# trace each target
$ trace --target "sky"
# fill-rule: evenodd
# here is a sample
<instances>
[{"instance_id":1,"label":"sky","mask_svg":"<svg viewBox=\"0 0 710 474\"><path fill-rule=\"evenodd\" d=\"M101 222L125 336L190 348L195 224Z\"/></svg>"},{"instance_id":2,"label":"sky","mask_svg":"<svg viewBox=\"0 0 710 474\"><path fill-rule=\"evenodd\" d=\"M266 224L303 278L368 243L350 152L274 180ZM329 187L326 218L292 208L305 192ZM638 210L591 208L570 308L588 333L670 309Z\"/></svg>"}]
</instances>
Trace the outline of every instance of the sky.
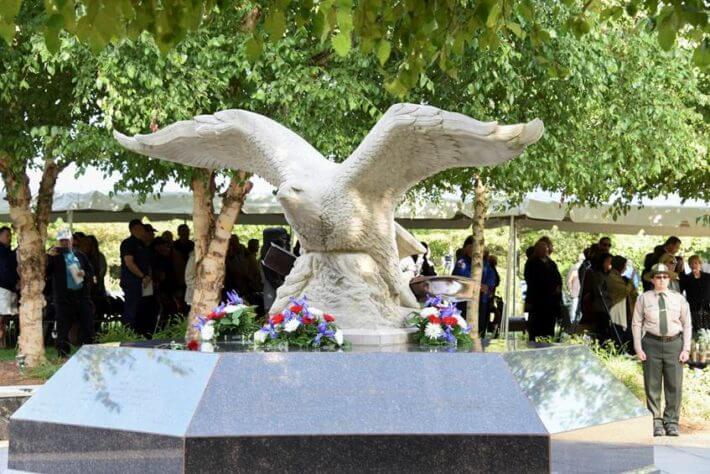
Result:
<instances>
[{"instance_id":1,"label":"sky","mask_svg":"<svg viewBox=\"0 0 710 474\"><path fill-rule=\"evenodd\" d=\"M82 175L76 178L74 177L76 168L73 164L68 167L59 175L55 190L57 194L76 192L85 192L96 191L107 193L113 190L113 187L120 177L120 173L115 173L107 178L104 177L102 172L95 168L91 167ZM269 194L274 188L265 181L257 176L251 179L254 185L253 194ZM33 195L37 192L41 176L41 170L33 170L29 173L30 179L30 183ZM172 181L166 184L164 191L169 192L190 192L189 188L183 187ZM4 193L4 185L0 184L0 190Z\"/></svg>"}]
</instances>

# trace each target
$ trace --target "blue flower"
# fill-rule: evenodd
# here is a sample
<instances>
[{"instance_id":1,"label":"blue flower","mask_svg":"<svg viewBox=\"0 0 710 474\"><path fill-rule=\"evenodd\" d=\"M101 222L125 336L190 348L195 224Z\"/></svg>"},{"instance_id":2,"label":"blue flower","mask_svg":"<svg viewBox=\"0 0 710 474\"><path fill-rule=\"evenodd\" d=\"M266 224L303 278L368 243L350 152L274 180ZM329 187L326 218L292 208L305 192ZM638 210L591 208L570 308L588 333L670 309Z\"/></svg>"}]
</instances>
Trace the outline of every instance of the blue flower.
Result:
<instances>
[{"instance_id":1,"label":"blue flower","mask_svg":"<svg viewBox=\"0 0 710 474\"><path fill-rule=\"evenodd\" d=\"M440 296L433 296L429 295L429 296L425 302L425 307L435 307L438 305L442 303L442 297Z\"/></svg>"},{"instance_id":2,"label":"blue flower","mask_svg":"<svg viewBox=\"0 0 710 474\"><path fill-rule=\"evenodd\" d=\"M206 318L202 316L198 316L197 319L197 323L196 323L191 326L199 331L203 328L207 321L207 319Z\"/></svg>"},{"instance_id":3,"label":"blue flower","mask_svg":"<svg viewBox=\"0 0 710 474\"><path fill-rule=\"evenodd\" d=\"M317 327L318 332L313 340L313 345L317 346L321 344L321 339L324 337L334 339L335 335L335 331L328 328L328 324L325 322L320 322Z\"/></svg>"},{"instance_id":4,"label":"blue flower","mask_svg":"<svg viewBox=\"0 0 710 474\"><path fill-rule=\"evenodd\" d=\"M228 304L233 305L238 305L243 304L243 299L238 295L236 291L231 290L226 293L227 299Z\"/></svg>"}]
</instances>

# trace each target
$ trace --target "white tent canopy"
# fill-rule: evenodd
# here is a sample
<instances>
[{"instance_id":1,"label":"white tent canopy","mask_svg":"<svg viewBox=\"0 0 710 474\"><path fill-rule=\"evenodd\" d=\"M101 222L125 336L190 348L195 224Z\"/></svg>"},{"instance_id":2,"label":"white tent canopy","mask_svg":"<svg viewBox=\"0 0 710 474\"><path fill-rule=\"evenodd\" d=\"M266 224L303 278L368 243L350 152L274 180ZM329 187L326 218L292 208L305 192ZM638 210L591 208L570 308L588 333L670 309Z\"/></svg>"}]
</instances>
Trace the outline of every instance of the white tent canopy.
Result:
<instances>
[{"instance_id":1,"label":"white tent canopy","mask_svg":"<svg viewBox=\"0 0 710 474\"><path fill-rule=\"evenodd\" d=\"M598 208L580 207L567 208L553 194L533 193L516 206L509 206L498 196L490 200L487 227L508 226L513 221L517 229L550 229L555 227L563 231L601 232L608 233L693 236L710 236L710 225L706 222L710 213L710 203L699 201L689 201L683 204L677 199L642 201L643 207L634 206L624 215L615 220L611 217L609 204ZM73 222L114 222L146 217L152 221L176 219L190 220L192 216L192 195L187 192L168 192L141 202L135 195L122 193L111 195L95 191L84 193L62 193L55 196L51 219L61 218ZM396 220L406 228L466 228L471 225L472 203L463 201L450 194L439 201L404 202L397 210ZM238 221L242 224L287 225L281 207L273 193L249 194ZM4 199L0 201L0 220L9 221L8 203ZM215 199L215 209L220 210L221 199Z\"/></svg>"}]
</instances>

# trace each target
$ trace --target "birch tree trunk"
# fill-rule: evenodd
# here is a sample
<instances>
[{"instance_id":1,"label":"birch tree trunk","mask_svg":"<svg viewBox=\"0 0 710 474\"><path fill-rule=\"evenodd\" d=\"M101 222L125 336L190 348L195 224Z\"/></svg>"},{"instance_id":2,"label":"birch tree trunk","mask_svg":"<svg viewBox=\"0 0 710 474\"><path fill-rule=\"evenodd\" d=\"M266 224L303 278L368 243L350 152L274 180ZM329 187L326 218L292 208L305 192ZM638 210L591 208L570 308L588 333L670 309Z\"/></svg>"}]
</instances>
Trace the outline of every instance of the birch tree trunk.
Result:
<instances>
[{"instance_id":1,"label":"birch tree trunk","mask_svg":"<svg viewBox=\"0 0 710 474\"><path fill-rule=\"evenodd\" d=\"M20 279L19 330L18 353L26 357L25 362L28 367L36 367L45 361L43 325L43 310L46 304L43 292L45 284L46 268L46 254L45 247L47 235L47 229L57 177L62 168L50 159L46 160L38 193L37 204L34 214L31 207L31 192L26 169L13 170L7 161L0 159L0 170L5 184L11 220L18 239L18 271Z\"/></svg>"},{"instance_id":2,"label":"birch tree trunk","mask_svg":"<svg viewBox=\"0 0 710 474\"><path fill-rule=\"evenodd\" d=\"M226 255L230 236L246 196L251 189L251 184L248 180L250 175L240 171L235 173L222 197L222 209L215 221L212 200L214 193L214 172L204 170L196 174L192 181L194 201L194 213L193 218L195 238L196 275L193 299L188 321L187 339L191 339L197 336L192 325L196 322L198 315L204 315L211 311L219 302L224 281Z\"/></svg>"},{"instance_id":3,"label":"birch tree trunk","mask_svg":"<svg viewBox=\"0 0 710 474\"><path fill-rule=\"evenodd\" d=\"M487 200L486 189L480 177L476 174L474 189L474 213L472 225L473 240L472 267L473 290L475 297L467 306L467 318L469 323L472 328L470 335L473 341L475 350L482 351L482 345L479 333L479 321L478 317L480 301L480 297L483 263L483 255L485 244L484 230L485 228L485 219L487 208Z\"/></svg>"}]
</instances>

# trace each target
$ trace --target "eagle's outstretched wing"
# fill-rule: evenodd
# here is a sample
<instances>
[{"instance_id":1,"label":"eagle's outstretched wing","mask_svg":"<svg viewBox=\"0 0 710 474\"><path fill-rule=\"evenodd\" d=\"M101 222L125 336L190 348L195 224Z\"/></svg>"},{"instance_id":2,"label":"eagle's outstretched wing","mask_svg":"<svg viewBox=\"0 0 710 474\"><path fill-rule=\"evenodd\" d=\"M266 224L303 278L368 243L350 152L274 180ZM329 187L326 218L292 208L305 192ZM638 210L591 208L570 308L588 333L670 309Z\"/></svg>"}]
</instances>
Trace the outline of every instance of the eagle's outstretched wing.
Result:
<instances>
[{"instance_id":1,"label":"eagle's outstretched wing","mask_svg":"<svg viewBox=\"0 0 710 474\"><path fill-rule=\"evenodd\" d=\"M177 122L154 133L129 137L114 131L114 136L125 148L141 154L191 166L213 169L226 168L237 169L257 174L278 188L290 176L302 173L304 169L316 172L336 165L327 160L314 148L296 133L263 115L242 110L224 110L211 115L200 115L191 120Z\"/></svg>"},{"instance_id":2,"label":"eagle's outstretched wing","mask_svg":"<svg viewBox=\"0 0 710 474\"><path fill-rule=\"evenodd\" d=\"M395 196L405 192L420 181L441 171L451 168L488 166L501 164L521 154L527 146L536 142L542 135L544 128L541 120L536 119L526 124L508 125L499 125L495 122L481 122L461 114L445 111L429 106L404 103L393 105L373 128L360 145L344 163L343 173L349 185L366 193Z\"/></svg>"}]
</instances>

